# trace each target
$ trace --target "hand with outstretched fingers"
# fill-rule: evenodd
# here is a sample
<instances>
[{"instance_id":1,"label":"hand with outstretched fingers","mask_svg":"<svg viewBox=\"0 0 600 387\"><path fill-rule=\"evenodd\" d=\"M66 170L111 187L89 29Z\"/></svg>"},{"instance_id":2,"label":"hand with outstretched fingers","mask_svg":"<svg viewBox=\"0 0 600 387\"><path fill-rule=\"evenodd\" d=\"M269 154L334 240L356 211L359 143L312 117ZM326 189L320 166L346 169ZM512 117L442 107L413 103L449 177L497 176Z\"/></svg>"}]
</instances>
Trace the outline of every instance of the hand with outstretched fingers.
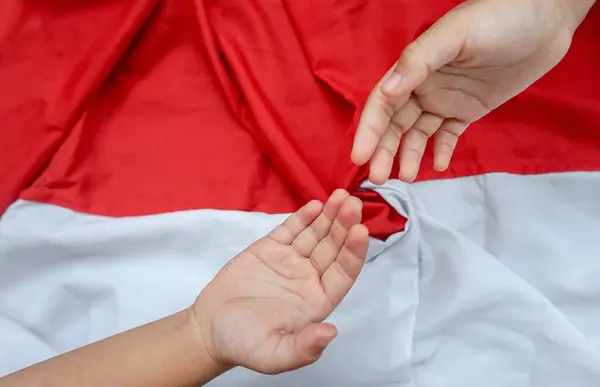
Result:
<instances>
[{"instance_id":1,"label":"hand with outstretched fingers","mask_svg":"<svg viewBox=\"0 0 600 387\"><path fill-rule=\"evenodd\" d=\"M359 123L352 152L352 161L359 166L370 162L370 180L376 184L383 184L389 177L398 151L400 167L399 179L408 182L415 181L427 142L432 137L434 156L434 169L440 171L447 169L459 137L469 125L524 90L558 64L569 49L573 34L593 4L594 0L469 0L455 7L404 49L399 59L375 87L369 97Z\"/></svg>"}]
</instances>

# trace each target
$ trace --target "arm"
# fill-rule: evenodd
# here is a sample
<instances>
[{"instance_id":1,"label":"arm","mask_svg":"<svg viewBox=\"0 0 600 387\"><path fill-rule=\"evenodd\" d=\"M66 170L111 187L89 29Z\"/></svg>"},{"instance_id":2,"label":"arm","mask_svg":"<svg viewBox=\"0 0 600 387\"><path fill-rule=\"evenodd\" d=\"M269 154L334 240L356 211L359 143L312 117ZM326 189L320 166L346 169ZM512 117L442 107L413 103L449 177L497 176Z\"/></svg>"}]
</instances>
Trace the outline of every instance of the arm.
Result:
<instances>
[{"instance_id":1,"label":"arm","mask_svg":"<svg viewBox=\"0 0 600 387\"><path fill-rule=\"evenodd\" d=\"M0 387L32 387L36 386L55 387L84 386L88 387L101 386L145 386L149 387L180 386L193 386L202 385L228 370L227 366L218 363L209 356L194 326L192 314L188 309L155 322L123 333L35 365L0 379Z\"/></svg>"},{"instance_id":2,"label":"arm","mask_svg":"<svg viewBox=\"0 0 600 387\"><path fill-rule=\"evenodd\" d=\"M274 374L295 369L313 363L337 334L336 327L323 322L350 290L363 265L368 245L368 230L361 224L361 201L338 189L325 204L314 200L302 208L267 236L257 241L231 260L204 289L190 308L161 320L120 334L30 367L0 379L0 387L90 387L101 386L172 387L202 385L237 365L263 373Z\"/></svg>"}]
</instances>

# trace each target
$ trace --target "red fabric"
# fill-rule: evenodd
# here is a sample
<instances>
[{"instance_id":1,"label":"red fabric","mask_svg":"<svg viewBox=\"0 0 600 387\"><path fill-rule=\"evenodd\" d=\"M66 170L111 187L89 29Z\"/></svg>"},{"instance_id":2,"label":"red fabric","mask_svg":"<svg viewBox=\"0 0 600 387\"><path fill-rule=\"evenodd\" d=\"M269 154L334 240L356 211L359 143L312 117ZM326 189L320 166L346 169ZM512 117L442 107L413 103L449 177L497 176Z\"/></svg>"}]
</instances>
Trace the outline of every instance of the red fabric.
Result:
<instances>
[{"instance_id":1,"label":"red fabric","mask_svg":"<svg viewBox=\"0 0 600 387\"><path fill-rule=\"evenodd\" d=\"M113 216L131 216L198 208L230 209L271 212L291 212L308 199L324 199L336 187L348 187L365 202L365 221L373 234L382 237L403 227L404 220L374 193L356 190L367 174L350 164L349 154L357 116L370 89L411 40L457 2L435 0L403 1L323 0L284 1L244 0L89 0L4 0L0 6L0 212L17 198L53 203L83 212ZM537 173L576 170L600 170L600 97L593 65L600 59L600 16L596 8L582 28L567 59L543 81L466 132L450 169L445 175L431 172L431 158L426 158L420 180L489 172Z\"/></svg>"}]
</instances>

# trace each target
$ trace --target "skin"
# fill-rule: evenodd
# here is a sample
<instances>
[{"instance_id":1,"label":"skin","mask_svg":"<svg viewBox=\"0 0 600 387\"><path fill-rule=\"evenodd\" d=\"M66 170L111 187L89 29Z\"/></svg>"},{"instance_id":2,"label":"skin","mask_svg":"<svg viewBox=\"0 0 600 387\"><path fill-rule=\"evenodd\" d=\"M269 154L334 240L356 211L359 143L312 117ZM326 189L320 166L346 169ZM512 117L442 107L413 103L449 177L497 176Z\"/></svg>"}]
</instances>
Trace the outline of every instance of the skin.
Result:
<instances>
[{"instance_id":1,"label":"skin","mask_svg":"<svg viewBox=\"0 0 600 387\"><path fill-rule=\"evenodd\" d=\"M199 386L236 366L243 366L263 373L274 374L302 367L316 361L337 333L336 327L323 322L348 293L363 266L368 243L368 231L360 224L361 202L338 189L326 203L310 202L267 236L256 242L231 260L201 293L193 306L179 313L38 364L0 379L0 387L41 386ZM351 159L357 164L371 163L370 180L380 185L388 179L396 154L400 150L400 180L411 181L415 179L427 140L433 136L436 170L446 170L459 137L469 125L529 86L557 64L567 52L574 32L593 4L594 0L470 0L453 9L405 49L397 63L390 69L371 93L359 124Z\"/></svg>"},{"instance_id":2,"label":"skin","mask_svg":"<svg viewBox=\"0 0 600 387\"><path fill-rule=\"evenodd\" d=\"M398 151L400 167L399 179L408 182L415 181L426 145L432 137L434 154L434 170L443 171L447 168L460 135L474 122L524 90L554 67L567 53L574 33L593 4L595 0L468 0L449 12L403 50L399 59L376 86L370 95L360 120L351 156L354 163L360 165L370 162L370 180L377 185L387 182Z\"/></svg>"},{"instance_id":3,"label":"skin","mask_svg":"<svg viewBox=\"0 0 600 387\"><path fill-rule=\"evenodd\" d=\"M123 333L40 363L0 379L0 387L138 386L142 387L187 386L202 385L236 366L242 366L262 373L275 374L295 369L315 362L338 333L333 325L323 322L339 304L353 285L363 266L368 244L368 229L360 224L362 207L360 200L350 196L346 191L337 190L326 203L311 201L265 237L257 241L232 259L212 280L188 309L158 321Z\"/></svg>"}]
</instances>

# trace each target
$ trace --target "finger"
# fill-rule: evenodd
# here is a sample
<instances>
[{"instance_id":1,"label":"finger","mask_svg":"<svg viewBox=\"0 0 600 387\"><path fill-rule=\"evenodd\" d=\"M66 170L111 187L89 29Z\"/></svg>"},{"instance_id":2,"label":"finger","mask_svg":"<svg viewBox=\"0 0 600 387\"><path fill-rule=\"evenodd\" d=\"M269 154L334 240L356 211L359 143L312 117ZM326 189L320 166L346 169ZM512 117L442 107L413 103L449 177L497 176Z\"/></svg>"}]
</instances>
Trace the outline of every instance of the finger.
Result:
<instances>
[{"instance_id":1,"label":"finger","mask_svg":"<svg viewBox=\"0 0 600 387\"><path fill-rule=\"evenodd\" d=\"M448 13L404 49L396 65L390 70L385 75L370 94L359 122L351 156L353 162L358 165L362 165L371 159L395 111L405 104L414 90L433 72L457 58L460 52L466 37L465 23L461 23L454 14Z\"/></svg>"},{"instance_id":2,"label":"finger","mask_svg":"<svg viewBox=\"0 0 600 387\"><path fill-rule=\"evenodd\" d=\"M393 67L377 85L370 94L367 100L359 121L355 137L351 154L351 161L357 165L363 165L371 159L395 112L401 105L395 104L381 93L380 87L381 83L393 70Z\"/></svg>"},{"instance_id":3,"label":"finger","mask_svg":"<svg viewBox=\"0 0 600 387\"><path fill-rule=\"evenodd\" d=\"M410 98L404 106L394 114L382 139L371 161L369 180L375 184L384 184L389 178L398 149L402 135L410 129L420 116L422 112L420 108L414 99Z\"/></svg>"},{"instance_id":4,"label":"finger","mask_svg":"<svg viewBox=\"0 0 600 387\"><path fill-rule=\"evenodd\" d=\"M397 131L403 134L413 127L415 123L423 113L423 112L419 105L414 98L411 97L394 115L391 120L390 125L392 128L396 128Z\"/></svg>"},{"instance_id":5,"label":"finger","mask_svg":"<svg viewBox=\"0 0 600 387\"><path fill-rule=\"evenodd\" d=\"M381 86L381 90L384 96L398 103L407 100L416 87L426 80L429 75L457 58L459 54L466 36L465 27L456 18L454 14L449 13L440 19L404 49L396 66Z\"/></svg>"},{"instance_id":6,"label":"finger","mask_svg":"<svg viewBox=\"0 0 600 387\"><path fill-rule=\"evenodd\" d=\"M350 229L344 245L337 256L335 260L327 269L321 277L321 282L325 292L332 305L332 311L344 298L356 280L364 264L368 245L368 229L363 225L355 225Z\"/></svg>"},{"instance_id":7,"label":"finger","mask_svg":"<svg viewBox=\"0 0 600 387\"><path fill-rule=\"evenodd\" d=\"M292 246L304 257L309 257L313 250L322 239L326 237L344 201L349 195L347 191L340 189L335 191L334 191L328 200L325 204L322 212L310 225L300 232L292 242Z\"/></svg>"},{"instance_id":8,"label":"finger","mask_svg":"<svg viewBox=\"0 0 600 387\"><path fill-rule=\"evenodd\" d=\"M304 361L306 365L315 362L322 354L325 349L329 344L337 335L337 330L335 326L327 323L314 323L307 326L295 335L295 347L299 358Z\"/></svg>"},{"instance_id":9,"label":"finger","mask_svg":"<svg viewBox=\"0 0 600 387\"><path fill-rule=\"evenodd\" d=\"M383 137L372 158L370 165L369 179L372 183L380 185L385 183L389 178L398 149L400 142L401 134L394 130L388 129L388 130Z\"/></svg>"},{"instance_id":10,"label":"finger","mask_svg":"<svg viewBox=\"0 0 600 387\"><path fill-rule=\"evenodd\" d=\"M278 372L293 370L313 363L318 360L328 345L337 335L337 329L333 325L326 323L311 323L298 332L291 334L287 334L283 333L279 345L276 346L272 358L272 363L270 368L277 369Z\"/></svg>"},{"instance_id":11,"label":"finger","mask_svg":"<svg viewBox=\"0 0 600 387\"><path fill-rule=\"evenodd\" d=\"M434 136L434 169L437 171L445 171L448 167L458 141L459 136L461 136L469 125L453 119L449 119L445 120Z\"/></svg>"},{"instance_id":12,"label":"finger","mask_svg":"<svg viewBox=\"0 0 600 387\"><path fill-rule=\"evenodd\" d=\"M321 214L323 207L323 203L317 200L313 200L305 205L289 217L280 225L269 233L268 237L269 237L278 242L284 244L289 244Z\"/></svg>"},{"instance_id":13,"label":"finger","mask_svg":"<svg viewBox=\"0 0 600 387\"><path fill-rule=\"evenodd\" d=\"M417 175L426 146L428 140L439 128L443 121L443 119L435 115L428 113L423 113L412 127L403 137L400 150L400 164L399 179L403 181L410 182L414 181Z\"/></svg>"},{"instance_id":14,"label":"finger","mask_svg":"<svg viewBox=\"0 0 600 387\"><path fill-rule=\"evenodd\" d=\"M355 225L360 223L361 219L362 203L357 197L347 197L339 211L326 237L320 241L311 254L310 259L313 265L319 274L321 276L336 258L344 244L350 228Z\"/></svg>"}]
</instances>

